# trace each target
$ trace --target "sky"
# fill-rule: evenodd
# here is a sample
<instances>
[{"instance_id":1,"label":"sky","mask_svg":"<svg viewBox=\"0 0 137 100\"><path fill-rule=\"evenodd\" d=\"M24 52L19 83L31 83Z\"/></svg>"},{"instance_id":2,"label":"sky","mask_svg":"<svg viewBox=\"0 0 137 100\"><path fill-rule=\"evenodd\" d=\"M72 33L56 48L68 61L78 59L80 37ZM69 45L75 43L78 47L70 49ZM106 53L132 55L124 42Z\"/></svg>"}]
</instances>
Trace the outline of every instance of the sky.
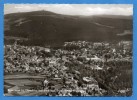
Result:
<instances>
[{"instance_id":1,"label":"sky","mask_svg":"<svg viewBox=\"0 0 137 100\"><path fill-rule=\"evenodd\" d=\"M27 12L43 10L49 11L61 14L70 15L83 15L87 16L92 15L98 15L102 14L111 15L124 15L128 16L129 15L133 15L133 5L131 4L5 4L4 7L4 14L14 13L19 12Z\"/></svg>"}]
</instances>

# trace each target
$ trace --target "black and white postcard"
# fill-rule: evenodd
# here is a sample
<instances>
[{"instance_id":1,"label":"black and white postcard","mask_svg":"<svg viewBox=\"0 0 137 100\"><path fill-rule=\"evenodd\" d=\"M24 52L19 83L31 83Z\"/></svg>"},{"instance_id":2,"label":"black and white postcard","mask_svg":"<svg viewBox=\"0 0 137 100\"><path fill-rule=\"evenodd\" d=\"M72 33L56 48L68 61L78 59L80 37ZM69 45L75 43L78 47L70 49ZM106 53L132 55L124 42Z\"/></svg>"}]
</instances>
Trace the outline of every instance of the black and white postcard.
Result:
<instances>
[{"instance_id":1,"label":"black and white postcard","mask_svg":"<svg viewBox=\"0 0 137 100\"><path fill-rule=\"evenodd\" d=\"M4 71L4 83L3 87L5 96L71 96L69 97L78 96L88 96L92 97L111 96L132 96L133 79L132 74L132 51L133 17L133 4L4 4Z\"/></svg>"}]
</instances>

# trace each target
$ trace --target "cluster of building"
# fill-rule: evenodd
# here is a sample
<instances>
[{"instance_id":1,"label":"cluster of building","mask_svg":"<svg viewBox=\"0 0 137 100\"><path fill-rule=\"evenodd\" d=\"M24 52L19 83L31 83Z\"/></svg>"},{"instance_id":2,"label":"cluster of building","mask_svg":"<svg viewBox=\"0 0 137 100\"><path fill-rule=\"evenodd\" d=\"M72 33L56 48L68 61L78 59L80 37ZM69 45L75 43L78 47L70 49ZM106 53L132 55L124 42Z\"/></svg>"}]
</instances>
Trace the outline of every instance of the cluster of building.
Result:
<instances>
[{"instance_id":1,"label":"cluster of building","mask_svg":"<svg viewBox=\"0 0 137 100\"><path fill-rule=\"evenodd\" d=\"M97 73L101 73L105 72L105 74L110 73L108 72L109 66L105 66L106 62L112 61L112 60L124 58L131 59L132 57L132 51L129 49L119 49L118 47L108 43L93 43L82 41L74 41L72 42L65 42L63 47L59 49L47 48L36 46L32 46L10 45L5 45L4 48L5 52L4 57L4 70L5 74L11 73L10 74L18 72L24 73L28 73L40 74L45 75L45 79L41 81L43 81L43 86L42 84L44 90L49 89L60 90L57 95L62 96L60 95L73 96L71 95L80 96L100 96L104 95L107 91L111 91L108 87L104 85L105 88L102 88L100 84L106 83L105 82L104 80L99 77L101 76L96 75ZM65 90L72 90L70 91L60 92L64 89ZM74 46L79 47L79 49L75 48L73 48ZM98 80L100 79L100 83L99 84Z\"/></svg>"}]
</instances>

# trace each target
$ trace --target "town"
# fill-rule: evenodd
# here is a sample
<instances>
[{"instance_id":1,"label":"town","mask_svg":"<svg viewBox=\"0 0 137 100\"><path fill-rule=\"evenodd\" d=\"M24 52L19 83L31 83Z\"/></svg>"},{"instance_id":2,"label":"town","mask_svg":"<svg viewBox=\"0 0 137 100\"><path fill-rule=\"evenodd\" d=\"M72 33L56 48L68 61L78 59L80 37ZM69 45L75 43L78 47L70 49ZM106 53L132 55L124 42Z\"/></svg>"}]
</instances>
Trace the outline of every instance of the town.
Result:
<instances>
[{"instance_id":1,"label":"town","mask_svg":"<svg viewBox=\"0 0 137 100\"><path fill-rule=\"evenodd\" d=\"M35 95L42 96L131 96L132 94L132 41L109 42L100 42L78 41L73 41L71 42L65 42L61 47L55 48L48 46L24 46L17 43L6 45L4 45L4 95L27 95L31 96ZM23 89L27 89L24 93Z\"/></svg>"}]
</instances>

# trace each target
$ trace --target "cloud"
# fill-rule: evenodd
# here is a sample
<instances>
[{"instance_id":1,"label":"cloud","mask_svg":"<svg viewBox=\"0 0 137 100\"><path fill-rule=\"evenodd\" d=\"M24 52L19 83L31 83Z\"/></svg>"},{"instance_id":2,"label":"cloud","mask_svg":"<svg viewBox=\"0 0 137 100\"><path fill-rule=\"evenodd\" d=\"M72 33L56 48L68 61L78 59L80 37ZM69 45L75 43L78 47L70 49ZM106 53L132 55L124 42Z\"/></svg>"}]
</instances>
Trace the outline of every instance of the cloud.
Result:
<instances>
[{"instance_id":1,"label":"cloud","mask_svg":"<svg viewBox=\"0 0 137 100\"><path fill-rule=\"evenodd\" d=\"M130 4L5 4L4 7L4 11L5 15L6 13L23 12L35 11L40 10L44 10L51 11L57 13L71 15L89 15L104 14L121 15L132 15L133 13L133 6Z\"/></svg>"}]
</instances>

